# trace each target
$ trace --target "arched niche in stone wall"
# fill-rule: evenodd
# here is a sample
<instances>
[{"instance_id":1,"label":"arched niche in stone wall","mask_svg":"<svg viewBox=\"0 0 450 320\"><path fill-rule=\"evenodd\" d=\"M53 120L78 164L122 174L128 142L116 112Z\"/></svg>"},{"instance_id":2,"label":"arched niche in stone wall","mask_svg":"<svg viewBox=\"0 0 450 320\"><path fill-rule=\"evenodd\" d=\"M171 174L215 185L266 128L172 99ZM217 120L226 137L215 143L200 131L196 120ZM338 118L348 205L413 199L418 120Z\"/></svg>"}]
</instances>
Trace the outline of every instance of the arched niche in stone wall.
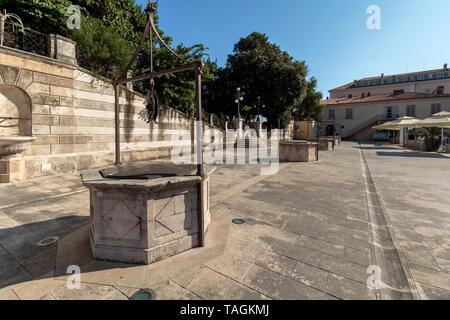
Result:
<instances>
[{"instance_id":1,"label":"arched niche in stone wall","mask_svg":"<svg viewBox=\"0 0 450 320\"><path fill-rule=\"evenodd\" d=\"M0 136L32 136L31 110L31 99L25 91L18 87L12 85L0 84ZM4 119L6 118L14 118L12 119Z\"/></svg>"}]
</instances>

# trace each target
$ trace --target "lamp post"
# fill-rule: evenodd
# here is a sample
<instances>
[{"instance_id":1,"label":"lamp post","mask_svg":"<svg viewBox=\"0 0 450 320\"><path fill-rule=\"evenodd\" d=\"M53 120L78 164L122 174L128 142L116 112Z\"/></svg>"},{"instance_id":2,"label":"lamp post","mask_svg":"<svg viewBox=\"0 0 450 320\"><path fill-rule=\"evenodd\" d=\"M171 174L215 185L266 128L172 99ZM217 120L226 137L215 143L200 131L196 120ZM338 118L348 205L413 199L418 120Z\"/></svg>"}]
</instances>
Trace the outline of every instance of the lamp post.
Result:
<instances>
[{"instance_id":1,"label":"lamp post","mask_svg":"<svg viewBox=\"0 0 450 320\"><path fill-rule=\"evenodd\" d=\"M243 95L241 91L241 88L239 87L238 86L237 90L235 102L238 106L238 119L241 119L240 110L240 104L243 100Z\"/></svg>"},{"instance_id":2,"label":"lamp post","mask_svg":"<svg viewBox=\"0 0 450 320\"><path fill-rule=\"evenodd\" d=\"M261 97L259 96L258 95L256 105L253 107L257 108L258 117L257 115L257 121L260 121L260 108L264 109L265 108L265 104L261 101Z\"/></svg>"}]
</instances>

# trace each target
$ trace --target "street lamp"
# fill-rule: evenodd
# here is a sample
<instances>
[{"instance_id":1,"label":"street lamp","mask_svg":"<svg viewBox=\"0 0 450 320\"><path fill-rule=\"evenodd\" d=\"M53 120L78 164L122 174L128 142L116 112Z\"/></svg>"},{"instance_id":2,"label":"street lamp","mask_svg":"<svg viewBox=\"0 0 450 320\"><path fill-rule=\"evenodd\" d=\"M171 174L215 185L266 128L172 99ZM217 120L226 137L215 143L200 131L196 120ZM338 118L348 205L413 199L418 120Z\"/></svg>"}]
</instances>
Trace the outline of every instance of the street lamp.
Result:
<instances>
[{"instance_id":1,"label":"street lamp","mask_svg":"<svg viewBox=\"0 0 450 320\"><path fill-rule=\"evenodd\" d=\"M241 119L240 112L240 104L243 100L243 94L241 92L241 88L239 87L238 86L237 90L235 102L238 106L238 119Z\"/></svg>"},{"instance_id":2,"label":"street lamp","mask_svg":"<svg viewBox=\"0 0 450 320\"><path fill-rule=\"evenodd\" d=\"M258 117L257 115L257 121L260 121L260 108L264 109L265 108L265 104L261 101L261 97L259 96L258 95L256 105L253 107L257 108Z\"/></svg>"}]
</instances>

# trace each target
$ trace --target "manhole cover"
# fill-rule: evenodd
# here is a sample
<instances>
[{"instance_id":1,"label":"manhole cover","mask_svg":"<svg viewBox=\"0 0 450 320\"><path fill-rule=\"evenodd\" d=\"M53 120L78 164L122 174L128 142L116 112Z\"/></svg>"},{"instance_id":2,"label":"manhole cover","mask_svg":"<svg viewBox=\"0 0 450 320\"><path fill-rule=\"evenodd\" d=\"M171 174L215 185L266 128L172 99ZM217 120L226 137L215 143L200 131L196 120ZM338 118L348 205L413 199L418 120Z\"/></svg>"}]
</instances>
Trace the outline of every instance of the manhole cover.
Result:
<instances>
[{"instance_id":1,"label":"manhole cover","mask_svg":"<svg viewBox=\"0 0 450 320\"><path fill-rule=\"evenodd\" d=\"M47 246L52 245L50 244L56 243L59 239L59 237L55 237L57 236L53 237L49 237L42 240L37 243L36 245L40 247Z\"/></svg>"},{"instance_id":2,"label":"manhole cover","mask_svg":"<svg viewBox=\"0 0 450 320\"><path fill-rule=\"evenodd\" d=\"M131 300L150 300L154 299L156 295L154 291L147 289L143 290L140 290L134 294L133 295L130 299Z\"/></svg>"},{"instance_id":3,"label":"manhole cover","mask_svg":"<svg viewBox=\"0 0 450 320\"><path fill-rule=\"evenodd\" d=\"M241 225L245 223L245 220L241 219L233 219L232 222L234 224Z\"/></svg>"}]
</instances>

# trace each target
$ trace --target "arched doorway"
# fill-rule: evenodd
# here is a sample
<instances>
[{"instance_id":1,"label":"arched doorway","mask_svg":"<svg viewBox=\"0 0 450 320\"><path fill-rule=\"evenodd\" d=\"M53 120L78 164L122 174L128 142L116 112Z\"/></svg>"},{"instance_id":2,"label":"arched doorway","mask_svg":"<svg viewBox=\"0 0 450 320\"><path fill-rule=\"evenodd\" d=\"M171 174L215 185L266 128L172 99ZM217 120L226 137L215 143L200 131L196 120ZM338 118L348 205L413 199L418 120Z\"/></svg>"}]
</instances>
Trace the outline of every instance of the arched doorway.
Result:
<instances>
[{"instance_id":1,"label":"arched doorway","mask_svg":"<svg viewBox=\"0 0 450 320\"><path fill-rule=\"evenodd\" d=\"M32 136L31 110L31 100L26 92L15 86L2 84L0 87L0 136Z\"/></svg>"}]
</instances>

